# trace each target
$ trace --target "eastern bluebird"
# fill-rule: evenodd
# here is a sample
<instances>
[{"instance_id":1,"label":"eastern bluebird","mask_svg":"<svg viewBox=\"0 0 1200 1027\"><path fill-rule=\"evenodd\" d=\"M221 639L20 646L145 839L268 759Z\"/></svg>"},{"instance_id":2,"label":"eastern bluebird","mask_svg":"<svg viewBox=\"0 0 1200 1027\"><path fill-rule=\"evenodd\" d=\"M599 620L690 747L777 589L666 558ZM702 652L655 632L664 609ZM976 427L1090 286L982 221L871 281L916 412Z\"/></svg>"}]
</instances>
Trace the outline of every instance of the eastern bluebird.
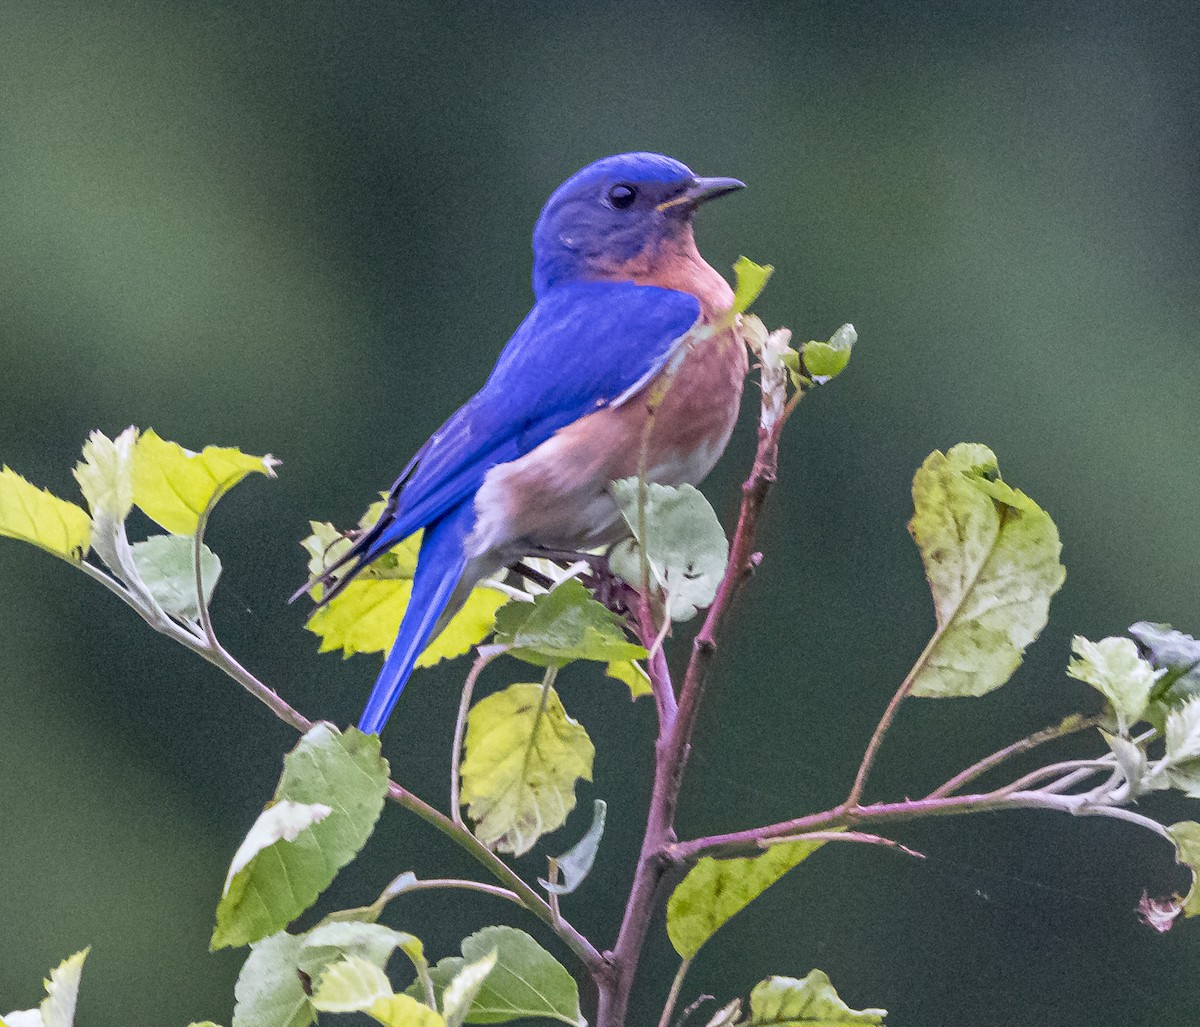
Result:
<instances>
[{"instance_id":1,"label":"eastern bluebird","mask_svg":"<svg viewBox=\"0 0 1200 1027\"><path fill-rule=\"evenodd\" d=\"M327 601L359 571L416 530L424 529L409 605L358 726L366 733L377 732L386 721L420 654L479 581L541 550L580 552L617 541L629 533L608 488L612 481L637 474L650 392L683 338L697 322L712 323L730 310L734 296L727 282L698 254L692 216L701 203L743 187L737 179L697 177L686 165L660 154L630 153L600 159L569 178L549 197L533 232L535 305L502 352L486 384L426 442L392 486L383 515L321 579ZM651 427L646 463L648 480L673 485L700 482L723 452L737 417L747 364L746 348L734 329L726 329L691 349L675 369Z\"/></svg>"}]
</instances>

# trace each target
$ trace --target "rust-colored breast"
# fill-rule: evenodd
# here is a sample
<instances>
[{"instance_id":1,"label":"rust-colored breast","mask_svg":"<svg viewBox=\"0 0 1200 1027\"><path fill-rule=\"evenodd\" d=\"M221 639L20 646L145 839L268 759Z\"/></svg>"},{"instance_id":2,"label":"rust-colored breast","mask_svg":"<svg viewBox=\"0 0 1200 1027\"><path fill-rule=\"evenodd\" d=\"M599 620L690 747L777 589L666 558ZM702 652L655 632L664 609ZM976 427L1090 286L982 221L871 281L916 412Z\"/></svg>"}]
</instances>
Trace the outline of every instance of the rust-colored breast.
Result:
<instances>
[{"instance_id":1,"label":"rust-colored breast","mask_svg":"<svg viewBox=\"0 0 1200 1027\"><path fill-rule=\"evenodd\" d=\"M719 460L736 423L748 361L745 345L735 331L728 330L693 344L682 361L646 386L619 406L600 410L568 425L526 456L491 470L476 500L480 519L475 543L481 548L509 548L521 552L523 539L550 548L585 549L617 539L623 534L620 516L607 490L611 481L636 475L653 394L664 384L668 387L655 412L647 449L647 477L663 484L699 483ZM670 251L658 250L651 261L643 256L611 271L613 278L688 292L700 300L702 321L710 323L730 309L734 296L727 282L698 254L689 229L684 237L672 241Z\"/></svg>"}]
</instances>

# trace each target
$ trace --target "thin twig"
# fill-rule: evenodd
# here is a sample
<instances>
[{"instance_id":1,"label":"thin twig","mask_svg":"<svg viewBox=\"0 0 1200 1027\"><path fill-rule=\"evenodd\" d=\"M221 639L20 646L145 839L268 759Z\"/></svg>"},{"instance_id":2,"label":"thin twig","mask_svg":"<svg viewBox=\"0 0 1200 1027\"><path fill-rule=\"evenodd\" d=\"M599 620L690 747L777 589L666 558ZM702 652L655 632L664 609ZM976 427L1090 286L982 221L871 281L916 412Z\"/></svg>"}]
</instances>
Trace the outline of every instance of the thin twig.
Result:
<instances>
[{"instance_id":1,"label":"thin twig","mask_svg":"<svg viewBox=\"0 0 1200 1027\"><path fill-rule=\"evenodd\" d=\"M471 832L396 782L388 781L388 798L418 816L460 846L513 893L524 907L549 926L594 976L604 973L607 964L599 952L581 933L561 917L555 918L548 903L497 855L480 842ZM312 728L313 722L299 712L245 668L218 643L214 649L205 638L171 619L158 617L155 611L143 605L139 598L98 568L81 561L76 565L131 607L155 630L179 643L225 673L269 709L277 718L303 734Z\"/></svg>"},{"instance_id":2,"label":"thin twig","mask_svg":"<svg viewBox=\"0 0 1200 1027\"><path fill-rule=\"evenodd\" d=\"M928 794L925 798L937 798L951 795L972 781L1011 758L1053 740L1099 725L1103 721L1101 717L1080 718L1068 718L1060 723L1032 733L1006 746L971 765Z\"/></svg>"},{"instance_id":3,"label":"thin twig","mask_svg":"<svg viewBox=\"0 0 1200 1027\"><path fill-rule=\"evenodd\" d=\"M765 848L793 842L845 842L877 845L897 850L915 858L922 859L926 858L924 854L904 845L896 840L875 834L852 831L815 831L791 836L773 837L760 842L760 847Z\"/></svg>"}]
</instances>

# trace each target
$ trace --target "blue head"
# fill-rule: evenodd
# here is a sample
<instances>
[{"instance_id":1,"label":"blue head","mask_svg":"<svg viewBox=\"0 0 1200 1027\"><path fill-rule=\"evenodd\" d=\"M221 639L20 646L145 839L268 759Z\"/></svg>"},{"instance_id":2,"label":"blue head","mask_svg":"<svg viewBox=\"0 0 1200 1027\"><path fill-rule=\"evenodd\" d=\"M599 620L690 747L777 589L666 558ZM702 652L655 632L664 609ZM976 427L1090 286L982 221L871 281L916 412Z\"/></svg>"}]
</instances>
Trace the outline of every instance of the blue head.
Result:
<instances>
[{"instance_id":1,"label":"blue head","mask_svg":"<svg viewBox=\"0 0 1200 1027\"><path fill-rule=\"evenodd\" d=\"M623 277L630 267L651 268L659 254L693 245L691 222L696 208L703 202L742 187L743 183L731 178L699 178L681 162L659 154L639 152L609 156L584 167L555 190L542 211L533 233L534 266L533 283L537 296L560 282Z\"/></svg>"}]
</instances>

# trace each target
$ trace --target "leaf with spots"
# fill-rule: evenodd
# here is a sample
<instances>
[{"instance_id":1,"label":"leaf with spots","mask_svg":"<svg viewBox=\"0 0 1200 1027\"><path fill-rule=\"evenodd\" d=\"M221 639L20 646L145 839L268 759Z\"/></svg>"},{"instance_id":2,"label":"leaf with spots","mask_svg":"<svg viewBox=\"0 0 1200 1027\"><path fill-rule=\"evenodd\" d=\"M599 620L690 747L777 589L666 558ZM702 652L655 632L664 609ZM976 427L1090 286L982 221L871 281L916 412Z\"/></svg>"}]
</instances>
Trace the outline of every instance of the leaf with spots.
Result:
<instances>
[{"instance_id":1,"label":"leaf with spots","mask_svg":"<svg viewBox=\"0 0 1200 1027\"><path fill-rule=\"evenodd\" d=\"M462 788L461 800L475 824L475 835L487 846L520 855L530 850L541 836L561 826L576 803L575 788L578 779L591 780L595 748L583 726L568 716L556 691L548 684L517 683L478 702L469 712L465 744L466 754L461 766Z\"/></svg>"},{"instance_id":2,"label":"leaf with spots","mask_svg":"<svg viewBox=\"0 0 1200 1027\"><path fill-rule=\"evenodd\" d=\"M773 845L759 856L718 859L711 857L702 857L674 890L667 904L667 929L669 938L677 953L684 959L692 959L718 929L785 874L822 846L823 842L792 841Z\"/></svg>"},{"instance_id":3,"label":"leaf with spots","mask_svg":"<svg viewBox=\"0 0 1200 1027\"><path fill-rule=\"evenodd\" d=\"M918 471L913 481L914 516L908 526L919 548L934 601L937 623L935 634L912 672L911 694L926 697L979 696L1004 684L1020 664L1025 647L1037 637L1047 620L1050 600L1064 581L1065 571L1059 561L1061 546L1057 530L1049 515L1027 496L1002 482L994 453L983 445L959 444L944 454L935 450Z\"/></svg>"},{"instance_id":4,"label":"leaf with spots","mask_svg":"<svg viewBox=\"0 0 1200 1027\"><path fill-rule=\"evenodd\" d=\"M703 494L690 485L674 487L653 483L646 483L643 510L638 478L627 478L611 484L612 492L634 537L616 547L611 556L611 568L626 581L639 588L642 580L639 546L644 546L651 574L651 584L662 591L671 620L688 621L712 602L724 573L728 556L728 543L718 518Z\"/></svg>"},{"instance_id":5,"label":"leaf with spots","mask_svg":"<svg viewBox=\"0 0 1200 1027\"><path fill-rule=\"evenodd\" d=\"M802 979L774 976L762 980L751 992L749 1017L738 1022L737 1027L839 1027L843 1025L883 1025L886 1009L853 1010L843 1002L823 971L814 969Z\"/></svg>"}]
</instances>

